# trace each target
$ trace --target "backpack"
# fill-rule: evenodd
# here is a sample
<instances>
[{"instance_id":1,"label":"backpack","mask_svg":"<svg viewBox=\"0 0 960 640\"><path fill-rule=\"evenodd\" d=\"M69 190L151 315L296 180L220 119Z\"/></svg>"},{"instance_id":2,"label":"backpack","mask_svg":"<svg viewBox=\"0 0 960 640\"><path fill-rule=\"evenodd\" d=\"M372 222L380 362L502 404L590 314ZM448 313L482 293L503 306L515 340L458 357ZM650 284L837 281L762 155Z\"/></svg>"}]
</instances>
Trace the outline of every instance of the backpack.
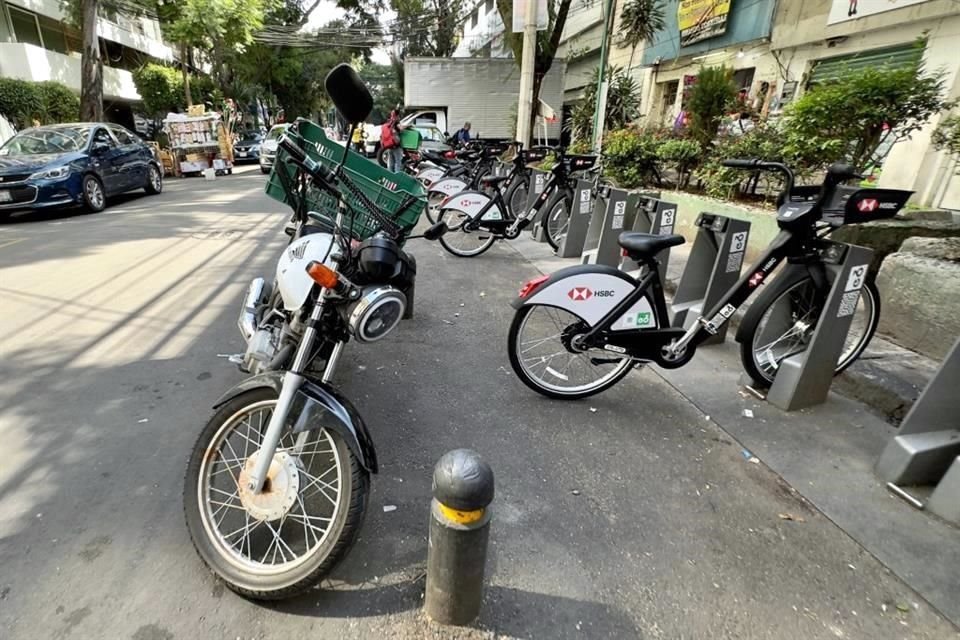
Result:
<instances>
[{"instance_id":1,"label":"backpack","mask_svg":"<svg viewBox=\"0 0 960 640\"><path fill-rule=\"evenodd\" d=\"M399 145L395 129L395 121L393 118L389 118L381 127L381 146L385 149L391 149Z\"/></svg>"}]
</instances>

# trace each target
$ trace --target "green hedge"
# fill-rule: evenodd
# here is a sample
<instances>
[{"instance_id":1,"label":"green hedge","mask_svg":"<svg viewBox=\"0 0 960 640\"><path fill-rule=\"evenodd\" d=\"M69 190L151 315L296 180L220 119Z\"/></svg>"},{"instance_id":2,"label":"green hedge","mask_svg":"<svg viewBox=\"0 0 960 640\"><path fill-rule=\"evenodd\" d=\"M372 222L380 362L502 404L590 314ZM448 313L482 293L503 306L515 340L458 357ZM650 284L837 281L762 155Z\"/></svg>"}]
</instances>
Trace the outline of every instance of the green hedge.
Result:
<instances>
[{"instance_id":1,"label":"green hedge","mask_svg":"<svg viewBox=\"0 0 960 640\"><path fill-rule=\"evenodd\" d=\"M79 97L65 85L53 81L35 82L9 78L0 78L0 112L19 129L31 127L35 119L42 124L77 121L79 116Z\"/></svg>"}]
</instances>

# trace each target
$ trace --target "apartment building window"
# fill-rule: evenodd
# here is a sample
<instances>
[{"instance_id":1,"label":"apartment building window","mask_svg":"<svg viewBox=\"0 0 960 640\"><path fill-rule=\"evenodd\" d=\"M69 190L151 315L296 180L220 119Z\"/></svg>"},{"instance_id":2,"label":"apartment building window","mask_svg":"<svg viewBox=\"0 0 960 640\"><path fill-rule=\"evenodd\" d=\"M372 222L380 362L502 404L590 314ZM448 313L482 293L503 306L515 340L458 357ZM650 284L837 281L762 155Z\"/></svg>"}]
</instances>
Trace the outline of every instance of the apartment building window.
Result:
<instances>
[{"instance_id":1,"label":"apartment building window","mask_svg":"<svg viewBox=\"0 0 960 640\"><path fill-rule=\"evenodd\" d=\"M471 15L471 17L470 24L471 28L475 28L477 26L479 18L479 7L478 9L474 11Z\"/></svg>"},{"instance_id":2,"label":"apartment building window","mask_svg":"<svg viewBox=\"0 0 960 640\"><path fill-rule=\"evenodd\" d=\"M494 9L494 1L492 0L486 0L485 4L485 8L484 10L486 15L490 15Z\"/></svg>"},{"instance_id":3,"label":"apartment building window","mask_svg":"<svg viewBox=\"0 0 960 640\"><path fill-rule=\"evenodd\" d=\"M35 15L12 6L8 6L9 13L15 37L18 42L31 44L42 47L43 45L37 20Z\"/></svg>"},{"instance_id":4,"label":"apartment building window","mask_svg":"<svg viewBox=\"0 0 960 640\"><path fill-rule=\"evenodd\" d=\"M42 45L45 49L64 54L69 52L66 36L62 24L58 21L42 16L37 16L39 26L42 39Z\"/></svg>"}]
</instances>

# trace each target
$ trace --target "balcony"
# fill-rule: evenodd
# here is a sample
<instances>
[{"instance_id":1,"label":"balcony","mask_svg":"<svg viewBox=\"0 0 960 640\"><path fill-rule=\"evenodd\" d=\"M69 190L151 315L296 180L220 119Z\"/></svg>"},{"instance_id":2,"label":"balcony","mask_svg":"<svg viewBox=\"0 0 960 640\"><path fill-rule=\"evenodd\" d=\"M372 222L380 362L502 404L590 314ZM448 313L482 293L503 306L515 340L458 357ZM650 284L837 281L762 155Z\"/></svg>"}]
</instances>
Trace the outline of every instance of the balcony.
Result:
<instances>
[{"instance_id":1,"label":"balcony","mask_svg":"<svg viewBox=\"0 0 960 640\"><path fill-rule=\"evenodd\" d=\"M18 43L0 43L0 77L8 77L34 81L54 81L62 83L74 91L80 92L81 66L80 55L67 55L47 50L30 44ZM104 98L114 100L139 101L140 97L129 71L103 66L103 88Z\"/></svg>"}]
</instances>

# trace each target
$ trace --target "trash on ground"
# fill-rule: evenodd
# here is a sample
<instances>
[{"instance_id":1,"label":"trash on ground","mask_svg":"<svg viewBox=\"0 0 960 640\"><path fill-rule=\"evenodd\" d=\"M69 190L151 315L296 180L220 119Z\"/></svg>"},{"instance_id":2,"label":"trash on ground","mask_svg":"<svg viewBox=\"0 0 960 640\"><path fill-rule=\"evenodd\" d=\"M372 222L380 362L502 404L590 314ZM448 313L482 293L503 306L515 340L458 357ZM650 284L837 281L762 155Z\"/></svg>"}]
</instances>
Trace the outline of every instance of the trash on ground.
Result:
<instances>
[{"instance_id":1,"label":"trash on ground","mask_svg":"<svg viewBox=\"0 0 960 640\"><path fill-rule=\"evenodd\" d=\"M750 409L744 409L742 415L745 417L749 418L753 418L754 416L754 412Z\"/></svg>"},{"instance_id":2,"label":"trash on ground","mask_svg":"<svg viewBox=\"0 0 960 640\"><path fill-rule=\"evenodd\" d=\"M364 365L358 365L358 371L364 371L368 368Z\"/></svg>"},{"instance_id":3,"label":"trash on ground","mask_svg":"<svg viewBox=\"0 0 960 640\"><path fill-rule=\"evenodd\" d=\"M849 564L848 562L848 568L852 570L855 570L856 568L853 564ZM898 607L899 609L899 604Z\"/></svg>"},{"instance_id":4,"label":"trash on ground","mask_svg":"<svg viewBox=\"0 0 960 640\"><path fill-rule=\"evenodd\" d=\"M145 419L138 420L138 424L139 422L140 424L149 422L149 419L147 418L143 418Z\"/></svg>"},{"instance_id":5,"label":"trash on ground","mask_svg":"<svg viewBox=\"0 0 960 640\"><path fill-rule=\"evenodd\" d=\"M898 603L896 606L898 610L898 611L903 612L905 613L910 611L910 606L905 603Z\"/></svg>"},{"instance_id":6,"label":"trash on ground","mask_svg":"<svg viewBox=\"0 0 960 640\"><path fill-rule=\"evenodd\" d=\"M589 407L591 408L589 409L592 413L596 413L597 412L597 408L593 407Z\"/></svg>"},{"instance_id":7,"label":"trash on ground","mask_svg":"<svg viewBox=\"0 0 960 640\"><path fill-rule=\"evenodd\" d=\"M742 456L746 459L750 459L753 455L750 451L744 448L741 452Z\"/></svg>"},{"instance_id":8,"label":"trash on ground","mask_svg":"<svg viewBox=\"0 0 960 640\"><path fill-rule=\"evenodd\" d=\"M479 295L482 298L486 296L486 295L485 291L481 291Z\"/></svg>"},{"instance_id":9,"label":"trash on ground","mask_svg":"<svg viewBox=\"0 0 960 640\"><path fill-rule=\"evenodd\" d=\"M747 461L753 464L760 464L760 459L755 456L751 456Z\"/></svg>"},{"instance_id":10,"label":"trash on ground","mask_svg":"<svg viewBox=\"0 0 960 640\"><path fill-rule=\"evenodd\" d=\"M801 523L806 521L803 517L798 516L788 513L779 513L778 517L783 520L799 522Z\"/></svg>"},{"instance_id":11,"label":"trash on ground","mask_svg":"<svg viewBox=\"0 0 960 640\"><path fill-rule=\"evenodd\" d=\"M445 319L442 321L446 324L451 325L455 324L453 322Z\"/></svg>"},{"instance_id":12,"label":"trash on ground","mask_svg":"<svg viewBox=\"0 0 960 640\"><path fill-rule=\"evenodd\" d=\"M581 492L577 489L573 489L575 490L571 490L571 494L575 496L579 496Z\"/></svg>"},{"instance_id":13,"label":"trash on ground","mask_svg":"<svg viewBox=\"0 0 960 640\"><path fill-rule=\"evenodd\" d=\"M383 512L388 513L386 512L391 512L397 510L397 506L395 505L384 505L383 508Z\"/></svg>"},{"instance_id":14,"label":"trash on ground","mask_svg":"<svg viewBox=\"0 0 960 640\"><path fill-rule=\"evenodd\" d=\"M458 312L457 311L454 315L454 317L460 317L460 313Z\"/></svg>"}]
</instances>

